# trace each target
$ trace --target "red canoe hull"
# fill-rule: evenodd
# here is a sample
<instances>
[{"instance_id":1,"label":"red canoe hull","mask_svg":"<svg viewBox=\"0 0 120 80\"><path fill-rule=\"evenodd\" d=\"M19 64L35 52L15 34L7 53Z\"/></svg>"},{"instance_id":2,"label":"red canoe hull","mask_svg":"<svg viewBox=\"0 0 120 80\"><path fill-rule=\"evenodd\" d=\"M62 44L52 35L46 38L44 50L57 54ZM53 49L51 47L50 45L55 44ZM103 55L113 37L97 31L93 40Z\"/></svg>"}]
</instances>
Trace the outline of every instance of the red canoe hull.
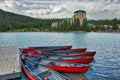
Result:
<instances>
[{"instance_id":1,"label":"red canoe hull","mask_svg":"<svg viewBox=\"0 0 120 80\"><path fill-rule=\"evenodd\" d=\"M95 56L96 52L90 52L92 53L85 54L75 55L78 56Z\"/></svg>"},{"instance_id":2,"label":"red canoe hull","mask_svg":"<svg viewBox=\"0 0 120 80\"><path fill-rule=\"evenodd\" d=\"M72 48L72 46L67 46L62 48L56 49L59 50L68 50Z\"/></svg>"},{"instance_id":3,"label":"red canoe hull","mask_svg":"<svg viewBox=\"0 0 120 80\"><path fill-rule=\"evenodd\" d=\"M23 53L33 53L37 51L33 49L32 49L21 49L19 50Z\"/></svg>"},{"instance_id":4,"label":"red canoe hull","mask_svg":"<svg viewBox=\"0 0 120 80\"><path fill-rule=\"evenodd\" d=\"M82 48L78 49L71 49L67 51L70 52L77 52L75 53L80 52L84 52L88 49L86 48ZM61 52L62 52L62 51L61 50Z\"/></svg>"},{"instance_id":5,"label":"red canoe hull","mask_svg":"<svg viewBox=\"0 0 120 80\"><path fill-rule=\"evenodd\" d=\"M39 52L33 49L25 49L21 50L21 52L26 53L30 53L39 54L50 55L54 55L54 54L46 52ZM90 53L85 53L81 54L83 53L79 54L81 53L75 54L73 53L72 55L71 53L67 55L70 56L70 55L73 56L93 56L97 53L95 52L88 52ZM62 54L62 53L61 52L61 54ZM65 54L65 56L66 56L66 55Z\"/></svg>"},{"instance_id":6,"label":"red canoe hull","mask_svg":"<svg viewBox=\"0 0 120 80\"><path fill-rule=\"evenodd\" d=\"M65 62L77 63L86 64L91 63L94 59L94 57L89 57L91 58L87 58L75 59L70 59L64 60L60 60L58 61Z\"/></svg>"},{"instance_id":7,"label":"red canoe hull","mask_svg":"<svg viewBox=\"0 0 120 80\"><path fill-rule=\"evenodd\" d=\"M26 76L31 80L37 80L39 79L33 76L25 69L24 65L22 65L22 69Z\"/></svg>"},{"instance_id":8,"label":"red canoe hull","mask_svg":"<svg viewBox=\"0 0 120 80\"><path fill-rule=\"evenodd\" d=\"M48 46L47 48L45 47L29 47L29 49L41 50L44 49L49 49L53 50L51 49L56 50L68 50L72 48L72 45L68 45L70 46L59 46L61 47L53 46L55 47Z\"/></svg>"},{"instance_id":9,"label":"red canoe hull","mask_svg":"<svg viewBox=\"0 0 120 80\"><path fill-rule=\"evenodd\" d=\"M83 53L79 54L71 54L74 56L82 56L86 57L87 56L92 56L90 57L95 56L96 52L88 52L90 53L85 53L81 54ZM69 54L68 53L68 55L69 55Z\"/></svg>"},{"instance_id":10,"label":"red canoe hull","mask_svg":"<svg viewBox=\"0 0 120 80\"><path fill-rule=\"evenodd\" d=\"M37 48L33 48L33 49L20 49L21 52L23 52L23 53L30 53L30 52L33 53L33 52L36 52L36 50L41 50ZM72 48L72 46L65 46L66 47L56 48L56 49L53 49L53 50L68 50ZM51 50L52 50L52 49Z\"/></svg>"},{"instance_id":11,"label":"red canoe hull","mask_svg":"<svg viewBox=\"0 0 120 80\"><path fill-rule=\"evenodd\" d=\"M57 71L62 72L75 73L79 73L83 74L87 72L89 70L89 66L79 67L69 67L63 66L65 67L61 66L47 66L47 67Z\"/></svg>"},{"instance_id":12,"label":"red canoe hull","mask_svg":"<svg viewBox=\"0 0 120 80\"><path fill-rule=\"evenodd\" d=\"M95 55L97 53L95 52L89 52L77 53L65 53L65 54L61 52L62 53L56 53L56 54L45 52L40 52L42 53L37 52L34 54L40 54L49 55L53 56L51 55L62 56L80 56L87 57L87 56L91 57Z\"/></svg>"},{"instance_id":13,"label":"red canoe hull","mask_svg":"<svg viewBox=\"0 0 120 80\"><path fill-rule=\"evenodd\" d=\"M66 59L58 60L56 61L65 62L78 63L85 64L91 63L94 59L94 57L88 57L90 58L83 57L85 58L82 58L78 59L80 58L76 59ZM28 55L33 57L36 58L43 58L41 56L34 54L28 54Z\"/></svg>"}]
</instances>

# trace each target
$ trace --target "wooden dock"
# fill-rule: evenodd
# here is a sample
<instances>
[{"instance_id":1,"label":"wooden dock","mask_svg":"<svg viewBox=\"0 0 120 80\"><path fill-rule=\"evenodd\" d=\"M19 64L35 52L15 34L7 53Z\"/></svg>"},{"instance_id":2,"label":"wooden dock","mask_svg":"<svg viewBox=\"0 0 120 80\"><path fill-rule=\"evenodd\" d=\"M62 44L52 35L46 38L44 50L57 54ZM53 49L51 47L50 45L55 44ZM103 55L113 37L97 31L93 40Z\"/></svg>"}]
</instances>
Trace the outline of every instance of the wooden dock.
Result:
<instances>
[{"instance_id":1,"label":"wooden dock","mask_svg":"<svg viewBox=\"0 0 120 80\"><path fill-rule=\"evenodd\" d=\"M19 50L19 48L15 46L9 46L7 47L0 47L0 80L3 80L16 78L20 77L21 70L20 65Z\"/></svg>"}]
</instances>

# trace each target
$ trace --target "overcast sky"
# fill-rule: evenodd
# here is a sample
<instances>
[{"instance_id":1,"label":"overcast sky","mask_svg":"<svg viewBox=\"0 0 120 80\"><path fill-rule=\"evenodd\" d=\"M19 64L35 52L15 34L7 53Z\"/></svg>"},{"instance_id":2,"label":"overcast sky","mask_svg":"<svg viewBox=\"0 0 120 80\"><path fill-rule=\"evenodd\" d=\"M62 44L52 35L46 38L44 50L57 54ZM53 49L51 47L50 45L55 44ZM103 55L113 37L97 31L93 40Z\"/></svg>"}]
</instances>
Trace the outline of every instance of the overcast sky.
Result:
<instances>
[{"instance_id":1,"label":"overcast sky","mask_svg":"<svg viewBox=\"0 0 120 80\"><path fill-rule=\"evenodd\" d=\"M78 10L82 9L80 10L85 10L87 13L87 18L90 19L97 19L114 18L120 18L120 0L0 0L0 8L4 10L20 14L30 16L37 18L67 18L67 17L69 18L73 16L74 12L74 11Z\"/></svg>"}]
</instances>

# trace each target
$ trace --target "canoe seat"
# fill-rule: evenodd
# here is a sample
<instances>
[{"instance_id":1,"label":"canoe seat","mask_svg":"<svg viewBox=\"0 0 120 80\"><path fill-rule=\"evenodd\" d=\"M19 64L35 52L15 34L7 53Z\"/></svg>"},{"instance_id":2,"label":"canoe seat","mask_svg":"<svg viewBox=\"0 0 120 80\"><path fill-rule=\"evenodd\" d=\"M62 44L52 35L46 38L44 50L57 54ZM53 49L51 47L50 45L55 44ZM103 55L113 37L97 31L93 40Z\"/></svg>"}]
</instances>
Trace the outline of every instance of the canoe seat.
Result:
<instances>
[{"instance_id":1,"label":"canoe seat","mask_svg":"<svg viewBox=\"0 0 120 80\"><path fill-rule=\"evenodd\" d=\"M48 69L47 71L43 72L37 75L40 76L43 80L46 76L50 76L51 75L51 71L50 73Z\"/></svg>"},{"instance_id":2,"label":"canoe seat","mask_svg":"<svg viewBox=\"0 0 120 80\"><path fill-rule=\"evenodd\" d=\"M39 58L38 61L41 61L41 58Z\"/></svg>"},{"instance_id":3,"label":"canoe seat","mask_svg":"<svg viewBox=\"0 0 120 80\"><path fill-rule=\"evenodd\" d=\"M37 68L38 67L38 63L32 63L28 65L30 66L29 67L33 68Z\"/></svg>"},{"instance_id":4,"label":"canoe seat","mask_svg":"<svg viewBox=\"0 0 120 80\"><path fill-rule=\"evenodd\" d=\"M73 67L77 66L77 64L70 64L70 66L74 66Z\"/></svg>"},{"instance_id":5,"label":"canoe seat","mask_svg":"<svg viewBox=\"0 0 120 80\"><path fill-rule=\"evenodd\" d=\"M63 59L60 55L60 57L58 57L58 60L62 60Z\"/></svg>"},{"instance_id":6,"label":"canoe seat","mask_svg":"<svg viewBox=\"0 0 120 80\"><path fill-rule=\"evenodd\" d=\"M49 65L53 65L51 66L55 65L55 62L51 62L49 63L47 64Z\"/></svg>"},{"instance_id":7,"label":"canoe seat","mask_svg":"<svg viewBox=\"0 0 120 80\"><path fill-rule=\"evenodd\" d=\"M43 58L49 58L49 55L44 55Z\"/></svg>"}]
</instances>

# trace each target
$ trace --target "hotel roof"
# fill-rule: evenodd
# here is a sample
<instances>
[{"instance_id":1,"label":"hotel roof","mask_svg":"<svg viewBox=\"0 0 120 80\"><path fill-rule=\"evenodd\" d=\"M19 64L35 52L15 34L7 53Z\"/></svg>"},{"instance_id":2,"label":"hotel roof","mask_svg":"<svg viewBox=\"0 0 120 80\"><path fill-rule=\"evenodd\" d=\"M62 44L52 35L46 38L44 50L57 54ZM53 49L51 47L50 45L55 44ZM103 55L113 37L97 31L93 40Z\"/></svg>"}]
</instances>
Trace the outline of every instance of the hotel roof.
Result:
<instances>
[{"instance_id":1,"label":"hotel roof","mask_svg":"<svg viewBox=\"0 0 120 80\"><path fill-rule=\"evenodd\" d=\"M85 12L84 13L87 11L82 10L78 10L73 13Z\"/></svg>"}]
</instances>

